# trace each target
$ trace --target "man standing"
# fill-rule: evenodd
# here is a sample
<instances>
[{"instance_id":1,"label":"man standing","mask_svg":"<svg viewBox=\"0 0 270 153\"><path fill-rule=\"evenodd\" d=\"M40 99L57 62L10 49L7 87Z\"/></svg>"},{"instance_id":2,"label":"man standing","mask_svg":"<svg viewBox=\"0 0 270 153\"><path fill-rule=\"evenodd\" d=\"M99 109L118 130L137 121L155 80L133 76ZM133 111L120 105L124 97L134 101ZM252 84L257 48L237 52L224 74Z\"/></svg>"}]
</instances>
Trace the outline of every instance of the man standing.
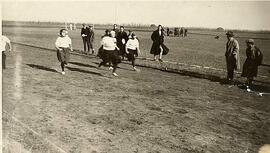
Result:
<instances>
[{"instance_id":1,"label":"man standing","mask_svg":"<svg viewBox=\"0 0 270 153\"><path fill-rule=\"evenodd\" d=\"M184 30L184 37L188 37L187 36L188 29L186 27Z\"/></svg>"},{"instance_id":2,"label":"man standing","mask_svg":"<svg viewBox=\"0 0 270 153\"><path fill-rule=\"evenodd\" d=\"M226 50L225 55L226 59L227 73L227 81L228 79L229 83L232 83L234 75L234 70L239 70L240 68L240 62L239 49L239 45L237 41L234 37L234 35L232 31L228 31L226 34L228 40L226 44Z\"/></svg>"},{"instance_id":3,"label":"man standing","mask_svg":"<svg viewBox=\"0 0 270 153\"><path fill-rule=\"evenodd\" d=\"M115 31L116 36L116 38L119 32L119 29L117 28L117 24L114 24L113 27L112 31Z\"/></svg>"},{"instance_id":4,"label":"man standing","mask_svg":"<svg viewBox=\"0 0 270 153\"><path fill-rule=\"evenodd\" d=\"M94 43L94 35L93 26L89 26L89 37L90 49L92 50L92 54L94 54L93 41Z\"/></svg>"},{"instance_id":5,"label":"man standing","mask_svg":"<svg viewBox=\"0 0 270 153\"><path fill-rule=\"evenodd\" d=\"M2 53L2 69L6 69L6 63L5 65L6 57L5 51L11 51L12 47L11 49L11 43L9 39L5 36L1 35L1 40L0 44L1 43L0 45Z\"/></svg>"},{"instance_id":6,"label":"man standing","mask_svg":"<svg viewBox=\"0 0 270 153\"><path fill-rule=\"evenodd\" d=\"M128 36L126 32L124 31L124 27L122 26L121 25L120 30L117 35L116 38L117 42L117 46L119 49L119 54L122 58L123 59L124 59L125 53L125 45L128 40Z\"/></svg>"},{"instance_id":7,"label":"man standing","mask_svg":"<svg viewBox=\"0 0 270 153\"><path fill-rule=\"evenodd\" d=\"M89 28L87 28L85 24L83 24L83 28L81 30L81 36L83 40L84 48L84 52L82 53L87 54L86 49L86 44L87 46L88 52L89 54L90 46L90 42L89 35L90 37L90 32Z\"/></svg>"}]
</instances>

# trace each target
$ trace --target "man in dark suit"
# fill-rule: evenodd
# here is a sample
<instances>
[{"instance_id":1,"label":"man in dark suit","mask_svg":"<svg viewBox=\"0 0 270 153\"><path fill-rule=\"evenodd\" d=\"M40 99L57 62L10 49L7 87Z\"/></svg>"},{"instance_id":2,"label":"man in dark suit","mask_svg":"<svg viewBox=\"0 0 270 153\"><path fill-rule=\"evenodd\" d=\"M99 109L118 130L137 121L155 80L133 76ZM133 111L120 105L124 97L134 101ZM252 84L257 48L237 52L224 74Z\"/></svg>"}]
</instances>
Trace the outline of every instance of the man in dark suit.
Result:
<instances>
[{"instance_id":1,"label":"man in dark suit","mask_svg":"<svg viewBox=\"0 0 270 153\"><path fill-rule=\"evenodd\" d=\"M84 52L82 53L86 54L89 53L90 49L90 37L89 39L90 35L90 31L89 28L87 28L85 24L83 24L83 28L81 30L81 36L83 40L84 48ZM88 49L86 53L86 47L87 45L87 49Z\"/></svg>"},{"instance_id":2,"label":"man in dark suit","mask_svg":"<svg viewBox=\"0 0 270 153\"><path fill-rule=\"evenodd\" d=\"M90 49L92 50L92 54L94 54L94 52L93 43L95 38L94 37L94 33L93 26L89 26L89 37L88 37L90 45Z\"/></svg>"},{"instance_id":3,"label":"man in dark suit","mask_svg":"<svg viewBox=\"0 0 270 153\"><path fill-rule=\"evenodd\" d=\"M116 38L117 42L117 46L119 49L119 54L122 58L123 59L124 59L125 53L125 45L128 40L128 36L126 32L124 31L124 27L122 26L121 25L120 30L117 35Z\"/></svg>"}]
</instances>

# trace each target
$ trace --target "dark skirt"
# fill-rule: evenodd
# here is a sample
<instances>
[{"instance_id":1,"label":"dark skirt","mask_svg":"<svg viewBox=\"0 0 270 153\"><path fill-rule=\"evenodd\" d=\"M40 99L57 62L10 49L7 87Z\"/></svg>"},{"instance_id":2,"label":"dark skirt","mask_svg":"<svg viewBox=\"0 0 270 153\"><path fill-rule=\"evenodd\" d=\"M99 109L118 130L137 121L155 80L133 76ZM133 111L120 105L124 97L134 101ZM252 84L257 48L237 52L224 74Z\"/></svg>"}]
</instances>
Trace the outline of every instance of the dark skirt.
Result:
<instances>
[{"instance_id":1,"label":"dark skirt","mask_svg":"<svg viewBox=\"0 0 270 153\"><path fill-rule=\"evenodd\" d=\"M165 45L162 43L163 44L157 43L154 42L152 45L150 53L155 55L159 55L161 51L160 46L162 47L163 51L162 55L163 53L163 55L167 55L169 51L169 48Z\"/></svg>"},{"instance_id":2,"label":"dark skirt","mask_svg":"<svg viewBox=\"0 0 270 153\"><path fill-rule=\"evenodd\" d=\"M126 52L125 51L125 45L120 45L118 46L119 50L119 55L121 56L125 56Z\"/></svg>"},{"instance_id":3,"label":"dark skirt","mask_svg":"<svg viewBox=\"0 0 270 153\"><path fill-rule=\"evenodd\" d=\"M113 63L111 64L116 64L121 63L121 56L120 58L117 50L109 50L99 49L103 51L100 51L100 55L99 55L100 57L103 61L104 62L108 63L109 62Z\"/></svg>"},{"instance_id":4,"label":"dark skirt","mask_svg":"<svg viewBox=\"0 0 270 153\"><path fill-rule=\"evenodd\" d=\"M61 50L57 50L57 57L59 61L60 62L66 64L69 62L70 58L70 48L60 48L63 50L59 51Z\"/></svg>"},{"instance_id":5,"label":"dark skirt","mask_svg":"<svg viewBox=\"0 0 270 153\"><path fill-rule=\"evenodd\" d=\"M241 76L244 77L256 77L258 72L258 65L256 61L251 59L246 59L246 60L243 66L243 70Z\"/></svg>"},{"instance_id":6,"label":"dark skirt","mask_svg":"<svg viewBox=\"0 0 270 153\"><path fill-rule=\"evenodd\" d=\"M138 56L137 51L137 50L128 49L129 54L128 52L127 57L129 61L134 61L135 60L135 56Z\"/></svg>"}]
</instances>

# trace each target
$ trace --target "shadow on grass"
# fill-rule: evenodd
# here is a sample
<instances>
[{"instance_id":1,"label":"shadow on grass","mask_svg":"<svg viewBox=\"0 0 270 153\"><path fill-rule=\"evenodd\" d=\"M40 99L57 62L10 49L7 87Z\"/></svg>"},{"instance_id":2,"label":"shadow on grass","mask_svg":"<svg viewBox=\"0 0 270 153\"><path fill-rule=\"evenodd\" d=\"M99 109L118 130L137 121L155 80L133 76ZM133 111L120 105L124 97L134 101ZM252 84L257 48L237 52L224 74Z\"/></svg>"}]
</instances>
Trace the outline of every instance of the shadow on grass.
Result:
<instances>
[{"instance_id":1,"label":"shadow on grass","mask_svg":"<svg viewBox=\"0 0 270 153\"><path fill-rule=\"evenodd\" d=\"M129 68L119 67L119 64L121 64L120 62L117 67L119 69L131 71L135 71L132 69L132 65L128 63L122 62L123 64L130 65L130 70ZM96 62L91 62L97 65L97 66L101 63ZM109 66L108 62L106 65L102 65L105 67L109 67ZM139 64L138 66L140 66ZM136 64L136 66L137 66L137 65Z\"/></svg>"},{"instance_id":2,"label":"shadow on grass","mask_svg":"<svg viewBox=\"0 0 270 153\"><path fill-rule=\"evenodd\" d=\"M56 73L58 72L54 69L47 67L39 65L33 64L25 64L31 67L32 68L39 69L51 72L56 72Z\"/></svg>"},{"instance_id":3,"label":"shadow on grass","mask_svg":"<svg viewBox=\"0 0 270 153\"><path fill-rule=\"evenodd\" d=\"M91 65L77 62L69 62L69 63L80 66L88 67L92 68L96 68L96 66Z\"/></svg>"},{"instance_id":4,"label":"shadow on grass","mask_svg":"<svg viewBox=\"0 0 270 153\"><path fill-rule=\"evenodd\" d=\"M104 77L101 73L94 72L80 69L79 68L75 68L67 66L66 68L71 71L75 71L84 73L96 75Z\"/></svg>"},{"instance_id":5,"label":"shadow on grass","mask_svg":"<svg viewBox=\"0 0 270 153\"><path fill-rule=\"evenodd\" d=\"M261 66L270 67L270 65L268 64L261 64ZM269 70L269 72L270 72L270 71Z\"/></svg>"}]
</instances>

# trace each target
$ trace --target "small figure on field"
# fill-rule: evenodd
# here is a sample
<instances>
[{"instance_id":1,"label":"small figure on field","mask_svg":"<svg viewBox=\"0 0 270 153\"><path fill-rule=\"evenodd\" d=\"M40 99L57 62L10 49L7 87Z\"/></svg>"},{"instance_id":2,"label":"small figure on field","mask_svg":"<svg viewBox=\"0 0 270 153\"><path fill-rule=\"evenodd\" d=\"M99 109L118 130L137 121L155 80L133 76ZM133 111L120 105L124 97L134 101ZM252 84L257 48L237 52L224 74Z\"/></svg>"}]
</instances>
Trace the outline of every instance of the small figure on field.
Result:
<instances>
[{"instance_id":1,"label":"small figure on field","mask_svg":"<svg viewBox=\"0 0 270 153\"><path fill-rule=\"evenodd\" d=\"M70 38L67 35L67 31L65 29L61 29L59 33L59 37L56 39L55 46L57 50L57 57L59 61L61 64L62 74L64 75L65 73L65 69L64 71L65 65L67 65L70 59L70 51L73 51L72 47L72 43Z\"/></svg>"},{"instance_id":2,"label":"small figure on field","mask_svg":"<svg viewBox=\"0 0 270 153\"><path fill-rule=\"evenodd\" d=\"M156 56L159 55L159 61L163 62L162 61L162 55L166 55L169 51L169 47L168 49L164 44L164 32L163 32L164 30L162 26L160 25L159 25L157 30L156 30L152 33L151 38L153 42L150 53L154 55L154 61L157 61Z\"/></svg>"},{"instance_id":3,"label":"small figure on field","mask_svg":"<svg viewBox=\"0 0 270 153\"><path fill-rule=\"evenodd\" d=\"M184 30L184 37L188 37L187 36L188 29L186 27Z\"/></svg>"},{"instance_id":4,"label":"small figure on field","mask_svg":"<svg viewBox=\"0 0 270 153\"><path fill-rule=\"evenodd\" d=\"M8 51L12 51L10 50L12 49L10 40L5 36L3 35L1 35L1 43L0 45L2 53L2 69L6 69L6 53L4 52Z\"/></svg>"},{"instance_id":5,"label":"small figure on field","mask_svg":"<svg viewBox=\"0 0 270 153\"><path fill-rule=\"evenodd\" d=\"M84 50L83 54L84 53L85 54L89 53L90 49L90 31L88 27L84 24L83 25L83 26L81 30L81 36L83 40ZM87 52L86 50L87 47Z\"/></svg>"},{"instance_id":6,"label":"small figure on field","mask_svg":"<svg viewBox=\"0 0 270 153\"><path fill-rule=\"evenodd\" d=\"M239 70L240 68L240 61L239 50L239 46L238 42L234 37L234 35L232 31L228 31L226 34L227 36L227 40L228 40L226 44L226 50L225 54L227 70L227 80L230 82L232 82L234 77L234 70Z\"/></svg>"},{"instance_id":7,"label":"small figure on field","mask_svg":"<svg viewBox=\"0 0 270 153\"><path fill-rule=\"evenodd\" d=\"M92 54L94 54L94 50L95 51L93 47L93 43L95 38L94 34L95 35L94 33L93 26L89 26L89 35L88 40L89 38L88 42L89 40L89 46L92 51Z\"/></svg>"},{"instance_id":8,"label":"small figure on field","mask_svg":"<svg viewBox=\"0 0 270 153\"><path fill-rule=\"evenodd\" d=\"M262 52L260 50L256 45L255 47L255 43L253 39L250 39L246 40L247 49L246 50L246 55L247 57L243 66L242 77L247 77L246 84L248 86L252 84L253 78L257 76L258 70L258 66L262 64L263 56Z\"/></svg>"},{"instance_id":9,"label":"small figure on field","mask_svg":"<svg viewBox=\"0 0 270 153\"><path fill-rule=\"evenodd\" d=\"M107 62L108 63L112 63L113 65L113 70L112 74L115 76L119 76L116 73L117 64L121 62L121 58L118 55L118 51L119 49L116 44L115 32L111 30L110 35L105 35L102 39L101 44L103 48L103 52L101 57L102 61L99 65L98 67L105 66Z\"/></svg>"},{"instance_id":10,"label":"small figure on field","mask_svg":"<svg viewBox=\"0 0 270 153\"><path fill-rule=\"evenodd\" d=\"M115 25L114 23L112 31L116 32L115 33L115 36L116 38L119 32L119 30L116 23Z\"/></svg>"},{"instance_id":11,"label":"small figure on field","mask_svg":"<svg viewBox=\"0 0 270 153\"><path fill-rule=\"evenodd\" d=\"M136 71L138 71L140 70L136 68L135 65L135 56L138 56L140 54L139 43L139 42L136 37L135 33L132 33L131 35L131 39L130 37L126 44L125 50L127 55L128 60L132 62L133 69Z\"/></svg>"},{"instance_id":12,"label":"small figure on field","mask_svg":"<svg viewBox=\"0 0 270 153\"><path fill-rule=\"evenodd\" d=\"M178 36L184 37L184 28L182 26L180 30L180 35Z\"/></svg>"},{"instance_id":13,"label":"small figure on field","mask_svg":"<svg viewBox=\"0 0 270 153\"><path fill-rule=\"evenodd\" d=\"M179 28L176 28L175 26L174 31L174 36L177 37L178 36L179 37L180 36L180 32Z\"/></svg>"},{"instance_id":14,"label":"small figure on field","mask_svg":"<svg viewBox=\"0 0 270 153\"><path fill-rule=\"evenodd\" d=\"M121 25L120 30L117 35L116 37L117 41L117 46L119 49L119 54L122 58L123 59L124 59L126 51L125 53L125 47L126 43L128 40L128 36L126 32L124 31L124 27L122 26Z\"/></svg>"},{"instance_id":15,"label":"small figure on field","mask_svg":"<svg viewBox=\"0 0 270 153\"><path fill-rule=\"evenodd\" d=\"M167 36L170 36L170 30L168 26L167 29Z\"/></svg>"}]
</instances>

